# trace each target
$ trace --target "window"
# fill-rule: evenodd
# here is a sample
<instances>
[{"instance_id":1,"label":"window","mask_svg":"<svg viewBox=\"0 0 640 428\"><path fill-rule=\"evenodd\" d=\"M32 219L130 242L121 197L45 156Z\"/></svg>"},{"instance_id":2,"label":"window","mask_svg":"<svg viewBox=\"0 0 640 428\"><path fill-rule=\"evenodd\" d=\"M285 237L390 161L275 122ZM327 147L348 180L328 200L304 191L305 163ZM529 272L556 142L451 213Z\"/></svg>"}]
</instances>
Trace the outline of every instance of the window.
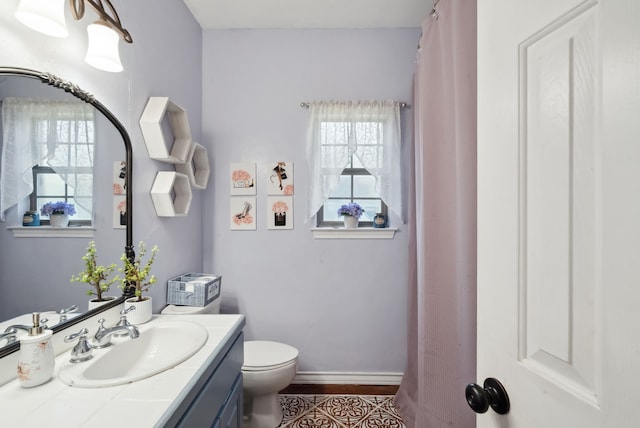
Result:
<instances>
[{"instance_id":1,"label":"window","mask_svg":"<svg viewBox=\"0 0 640 428\"><path fill-rule=\"evenodd\" d=\"M31 210L39 210L45 202L64 200L74 204L77 212L72 218L72 224L91 224L93 205L93 163L95 143L95 134L94 111L91 105L78 101L66 101L6 98L2 107L5 135L2 162L3 174L0 180L0 191L5 192L0 209L0 216L4 218L5 210L27 199ZM25 177L18 184L10 177ZM45 217L41 222L46 225L49 220Z\"/></svg>"},{"instance_id":2,"label":"window","mask_svg":"<svg viewBox=\"0 0 640 428\"><path fill-rule=\"evenodd\" d=\"M360 219L360 226L371 226L376 213L387 213L387 207L401 217L401 194L400 137L399 103L391 101L377 102L324 102L310 103L310 121L308 129L307 148L309 173L308 184L308 218L315 216L317 226L337 226L344 223L336 211L343 204L357 201L366 211Z\"/></svg>"},{"instance_id":3,"label":"window","mask_svg":"<svg viewBox=\"0 0 640 428\"><path fill-rule=\"evenodd\" d=\"M375 178L364 166L357 156L351 155L347 166L342 172L339 178L338 184L323 205L316 216L317 227L331 227L343 225L343 218L336 213L341 205L355 202L363 207L364 212L359 222L359 226L366 227L371 227L376 213L387 214L387 207L375 189ZM371 156L379 156L378 151L382 151L382 147L374 141L365 141L361 144L367 144ZM325 138L324 151L343 150L344 144L331 144ZM335 126L342 127L345 123L325 122L322 128L328 129ZM359 123L355 126L372 127L380 127L379 123L369 122L371 123Z\"/></svg>"}]
</instances>

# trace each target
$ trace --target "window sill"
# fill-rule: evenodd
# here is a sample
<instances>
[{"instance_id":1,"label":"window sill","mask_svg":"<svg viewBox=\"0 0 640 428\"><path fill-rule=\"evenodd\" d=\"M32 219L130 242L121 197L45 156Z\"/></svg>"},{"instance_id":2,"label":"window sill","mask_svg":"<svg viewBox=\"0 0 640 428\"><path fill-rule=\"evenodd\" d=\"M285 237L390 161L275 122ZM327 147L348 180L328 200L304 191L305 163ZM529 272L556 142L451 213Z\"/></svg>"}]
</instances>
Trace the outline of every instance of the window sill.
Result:
<instances>
[{"instance_id":1,"label":"window sill","mask_svg":"<svg viewBox=\"0 0 640 428\"><path fill-rule=\"evenodd\" d=\"M311 229L314 239L393 239L397 228L384 228L362 227L353 229L349 229L338 227L319 227Z\"/></svg>"},{"instance_id":2,"label":"window sill","mask_svg":"<svg viewBox=\"0 0 640 428\"><path fill-rule=\"evenodd\" d=\"M21 226L10 226L6 228L11 230L15 238L56 238L60 237L71 238L80 238L93 237L95 228L91 226L73 226L64 228L45 226L29 226L25 227Z\"/></svg>"}]
</instances>

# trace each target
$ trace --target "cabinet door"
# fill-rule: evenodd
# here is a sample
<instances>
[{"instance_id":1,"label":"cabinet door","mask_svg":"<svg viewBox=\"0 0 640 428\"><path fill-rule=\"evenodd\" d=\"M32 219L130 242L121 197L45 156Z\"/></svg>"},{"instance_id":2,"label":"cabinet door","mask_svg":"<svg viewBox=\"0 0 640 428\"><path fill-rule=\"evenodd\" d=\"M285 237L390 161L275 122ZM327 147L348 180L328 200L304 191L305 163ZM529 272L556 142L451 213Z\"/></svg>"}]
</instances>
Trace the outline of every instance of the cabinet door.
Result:
<instances>
[{"instance_id":1,"label":"cabinet door","mask_svg":"<svg viewBox=\"0 0 640 428\"><path fill-rule=\"evenodd\" d=\"M242 404L242 382L241 367L244 359L243 348L243 336L241 332L233 345L213 373L206 381L198 393L189 404L189 408L185 412L176 426L188 428L217 426L218 420L223 427L225 420L222 416L227 406L231 406L231 397L240 394L240 404ZM241 417L242 409L241 405L239 411ZM236 426L241 428L241 423Z\"/></svg>"},{"instance_id":2,"label":"cabinet door","mask_svg":"<svg viewBox=\"0 0 640 428\"><path fill-rule=\"evenodd\" d=\"M214 428L242 428L243 406L242 383L242 375L240 374L237 379L229 396L227 401L224 406L219 417L214 425Z\"/></svg>"}]
</instances>

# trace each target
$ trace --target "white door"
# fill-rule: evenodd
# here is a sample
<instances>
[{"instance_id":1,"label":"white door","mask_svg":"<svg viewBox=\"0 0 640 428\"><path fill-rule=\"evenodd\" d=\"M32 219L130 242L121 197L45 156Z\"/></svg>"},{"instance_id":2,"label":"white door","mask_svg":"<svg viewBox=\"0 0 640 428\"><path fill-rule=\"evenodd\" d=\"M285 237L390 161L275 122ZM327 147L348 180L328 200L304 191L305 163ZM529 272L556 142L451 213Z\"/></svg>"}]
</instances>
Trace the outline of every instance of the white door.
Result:
<instances>
[{"instance_id":1,"label":"white door","mask_svg":"<svg viewBox=\"0 0 640 428\"><path fill-rule=\"evenodd\" d=\"M477 417L478 427L541 428L640 428L640 267L640 0L478 0L478 378L472 381L482 385L486 378L495 378L503 384L510 398L510 411L503 416L490 409Z\"/></svg>"}]
</instances>

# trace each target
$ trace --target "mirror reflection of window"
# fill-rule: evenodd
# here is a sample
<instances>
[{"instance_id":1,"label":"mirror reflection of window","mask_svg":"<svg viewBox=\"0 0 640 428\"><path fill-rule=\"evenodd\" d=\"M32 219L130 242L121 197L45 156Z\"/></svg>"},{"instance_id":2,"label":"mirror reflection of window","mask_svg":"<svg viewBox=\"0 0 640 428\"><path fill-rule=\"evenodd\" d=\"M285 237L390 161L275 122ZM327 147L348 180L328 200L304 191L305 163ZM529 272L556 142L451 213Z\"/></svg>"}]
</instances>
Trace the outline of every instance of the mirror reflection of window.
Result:
<instances>
[{"instance_id":1,"label":"mirror reflection of window","mask_svg":"<svg viewBox=\"0 0 640 428\"><path fill-rule=\"evenodd\" d=\"M13 98L5 98L2 103L3 126L2 174L0 178L0 218L4 219L5 211L30 196L30 210L38 210L47 202L63 201L74 204L77 212L71 219L71 225L90 225L93 211L93 168L95 137L94 109L84 102ZM11 176L24 178L20 183L10 180ZM43 218L40 223L47 224L47 219Z\"/></svg>"}]
</instances>

